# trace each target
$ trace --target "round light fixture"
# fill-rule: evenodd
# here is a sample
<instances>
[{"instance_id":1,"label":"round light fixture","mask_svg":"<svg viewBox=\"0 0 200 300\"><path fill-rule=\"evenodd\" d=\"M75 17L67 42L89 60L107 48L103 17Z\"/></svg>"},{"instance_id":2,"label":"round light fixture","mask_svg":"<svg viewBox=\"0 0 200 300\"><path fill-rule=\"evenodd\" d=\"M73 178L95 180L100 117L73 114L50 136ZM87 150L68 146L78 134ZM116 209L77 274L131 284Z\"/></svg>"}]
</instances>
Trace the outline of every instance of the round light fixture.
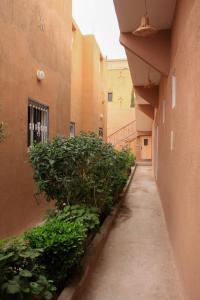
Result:
<instances>
[{"instance_id":1,"label":"round light fixture","mask_svg":"<svg viewBox=\"0 0 200 300\"><path fill-rule=\"evenodd\" d=\"M41 81L45 78L45 72L41 70L38 70L37 73L37 78L40 82Z\"/></svg>"},{"instance_id":2,"label":"round light fixture","mask_svg":"<svg viewBox=\"0 0 200 300\"><path fill-rule=\"evenodd\" d=\"M148 15L146 15L141 18L141 22L140 26L132 33L136 36L145 37L153 36L152 35L156 34L158 30L150 25L149 20L149 19Z\"/></svg>"},{"instance_id":3,"label":"round light fixture","mask_svg":"<svg viewBox=\"0 0 200 300\"><path fill-rule=\"evenodd\" d=\"M139 26L133 33L135 36L144 37L148 37L153 35L157 33L158 30L150 25L149 17L147 9L147 0L145 0L145 12L144 16L142 16L140 25Z\"/></svg>"}]
</instances>

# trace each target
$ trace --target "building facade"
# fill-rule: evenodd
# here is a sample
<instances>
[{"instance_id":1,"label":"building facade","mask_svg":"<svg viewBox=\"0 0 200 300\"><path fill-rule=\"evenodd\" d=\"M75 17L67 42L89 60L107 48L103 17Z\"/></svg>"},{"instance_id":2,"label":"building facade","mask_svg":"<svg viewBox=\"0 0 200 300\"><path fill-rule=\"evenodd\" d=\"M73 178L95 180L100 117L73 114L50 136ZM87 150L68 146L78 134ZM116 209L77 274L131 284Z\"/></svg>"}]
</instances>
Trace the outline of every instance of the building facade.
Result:
<instances>
[{"instance_id":1,"label":"building facade","mask_svg":"<svg viewBox=\"0 0 200 300\"><path fill-rule=\"evenodd\" d=\"M129 69L127 59L115 59L113 60L107 60L106 64L107 64L106 72L107 94L108 109L107 116L107 126L108 136L135 120L135 97L133 89L133 86Z\"/></svg>"},{"instance_id":2,"label":"building facade","mask_svg":"<svg viewBox=\"0 0 200 300\"><path fill-rule=\"evenodd\" d=\"M180 276L185 289L185 299L198 300L200 296L200 287L199 283L200 273L200 229L199 188L200 184L199 131L200 124L199 117L200 106L199 102L200 90L198 81L200 72L200 66L199 53L200 49L199 34L200 1L196 0L184 0L180 1L170 0L148 1L148 12L150 24L146 23L146 28L138 28L141 18L144 14L144 3L138 0L126 1L114 0L121 32L120 41L125 47L136 92L141 102L140 109L144 112L149 114L153 120L152 132L153 138L153 154L154 172L163 206L169 233ZM148 32L155 32L152 36L144 37ZM137 34L143 31L143 36Z\"/></svg>"},{"instance_id":3,"label":"building facade","mask_svg":"<svg viewBox=\"0 0 200 300\"><path fill-rule=\"evenodd\" d=\"M135 120L135 95L133 90L133 86L129 69L127 59L113 59L111 60L107 60L106 65L106 74L107 96L107 126L108 140L112 142L115 147L118 148L125 146L130 148L132 144L132 149L135 153L135 133L136 129Z\"/></svg>"},{"instance_id":4,"label":"building facade","mask_svg":"<svg viewBox=\"0 0 200 300\"><path fill-rule=\"evenodd\" d=\"M73 20L72 31L73 36L72 41L72 63L71 86L71 134L78 134L82 131L87 131L94 132L105 139L107 138L107 125L106 127L107 104L105 100L106 93L105 86L105 60L93 35L83 35L74 21Z\"/></svg>"},{"instance_id":5,"label":"building facade","mask_svg":"<svg viewBox=\"0 0 200 300\"><path fill-rule=\"evenodd\" d=\"M128 147L135 155L137 160L152 159L152 139L151 135L152 125L152 116L145 111L143 112L140 108L141 101L145 102L135 94L130 71L127 59L116 59L114 60L107 60L107 67L106 77L107 85L107 97L108 105L107 120L108 140L117 148Z\"/></svg>"},{"instance_id":6,"label":"building facade","mask_svg":"<svg viewBox=\"0 0 200 300\"><path fill-rule=\"evenodd\" d=\"M0 154L0 238L18 233L22 230L40 221L47 207L47 202L43 201L38 205L34 196L36 189L30 164L28 162L28 147L33 140L42 141L57 135L68 135L70 118L71 60L71 41L72 37L71 26L71 0L25 1L4 1L0 2L0 32L1 36L0 47L0 118L6 125L6 139L1 143Z\"/></svg>"},{"instance_id":7,"label":"building facade","mask_svg":"<svg viewBox=\"0 0 200 300\"><path fill-rule=\"evenodd\" d=\"M62 0L56 1L50 0L43 3L36 1L19 1L1 1L0 6L0 30L1 34L0 51L1 58L0 79L0 120L6 124L6 139L1 143L0 156L1 163L0 174L0 189L1 193L0 202L1 207L0 216L0 238L16 234L41 221L48 206L44 199L39 199L39 205L34 197L37 189L34 183L32 170L28 160L28 148L34 141L42 142L57 135L74 136L82 131L94 132L106 140L107 136L106 123L107 104L105 100L105 61L93 35L83 36L78 27L72 19L72 2Z\"/></svg>"}]
</instances>

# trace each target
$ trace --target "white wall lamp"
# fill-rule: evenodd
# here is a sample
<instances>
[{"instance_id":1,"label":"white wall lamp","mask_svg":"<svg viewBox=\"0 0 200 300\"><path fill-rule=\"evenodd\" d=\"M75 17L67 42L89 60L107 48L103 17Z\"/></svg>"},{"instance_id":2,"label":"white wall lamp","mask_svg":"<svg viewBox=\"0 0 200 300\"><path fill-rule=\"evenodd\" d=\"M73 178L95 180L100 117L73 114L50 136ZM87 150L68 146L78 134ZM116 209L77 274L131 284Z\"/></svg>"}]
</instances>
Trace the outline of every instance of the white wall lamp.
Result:
<instances>
[{"instance_id":1,"label":"white wall lamp","mask_svg":"<svg viewBox=\"0 0 200 300\"><path fill-rule=\"evenodd\" d=\"M104 116L103 114L100 114L100 119L103 120Z\"/></svg>"},{"instance_id":2,"label":"white wall lamp","mask_svg":"<svg viewBox=\"0 0 200 300\"><path fill-rule=\"evenodd\" d=\"M45 76L45 72L42 70L37 70L37 74L36 74L38 81L40 81L44 80Z\"/></svg>"}]
</instances>

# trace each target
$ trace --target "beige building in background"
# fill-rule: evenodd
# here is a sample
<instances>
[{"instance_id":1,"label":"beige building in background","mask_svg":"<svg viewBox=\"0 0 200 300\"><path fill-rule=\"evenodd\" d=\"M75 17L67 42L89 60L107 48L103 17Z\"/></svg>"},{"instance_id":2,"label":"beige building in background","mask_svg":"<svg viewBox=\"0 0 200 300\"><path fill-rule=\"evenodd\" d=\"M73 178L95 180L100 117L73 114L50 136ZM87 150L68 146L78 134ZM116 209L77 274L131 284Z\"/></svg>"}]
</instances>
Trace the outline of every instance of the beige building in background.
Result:
<instances>
[{"instance_id":1,"label":"beige building in background","mask_svg":"<svg viewBox=\"0 0 200 300\"><path fill-rule=\"evenodd\" d=\"M107 110L107 126L108 136L135 120L135 96L133 90L133 86L131 77L128 65L128 61L125 59L116 59L112 60L106 60L106 73L107 95L107 99L108 103Z\"/></svg>"},{"instance_id":2,"label":"beige building in background","mask_svg":"<svg viewBox=\"0 0 200 300\"><path fill-rule=\"evenodd\" d=\"M89 131L94 132L98 135L102 136L105 140L107 137L106 120L107 108L105 82L105 61L94 36L92 35L83 35L74 21L73 20L72 29L72 57L71 90L71 116L70 133L72 136L80 133L80 131Z\"/></svg>"},{"instance_id":3,"label":"beige building in background","mask_svg":"<svg viewBox=\"0 0 200 300\"><path fill-rule=\"evenodd\" d=\"M136 97L134 89L127 59L115 59L113 60L107 60L106 76L107 92L107 123L108 141L112 143L116 148L129 147L136 156L137 160L150 159L152 158L152 143L151 138L152 120L151 115L146 114L146 112L141 111L140 107L141 99Z\"/></svg>"}]
</instances>

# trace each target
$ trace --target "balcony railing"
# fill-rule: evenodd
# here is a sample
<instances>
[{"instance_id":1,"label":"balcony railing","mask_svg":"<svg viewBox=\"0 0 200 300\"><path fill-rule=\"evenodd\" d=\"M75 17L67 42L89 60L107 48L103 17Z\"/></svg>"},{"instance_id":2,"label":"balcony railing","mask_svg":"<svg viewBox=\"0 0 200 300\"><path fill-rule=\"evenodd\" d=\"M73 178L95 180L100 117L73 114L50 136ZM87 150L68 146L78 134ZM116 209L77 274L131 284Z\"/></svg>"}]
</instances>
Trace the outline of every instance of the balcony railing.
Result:
<instances>
[{"instance_id":1,"label":"balcony railing","mask_svg":"<svg viewBox=\"0 0 200 300\"><path fill-rule=\"evenodd\" d=\"M108 137L108 142L113 144L113 146L117 146L124 145L129 142L133 140L137 137L136 125L136 121L134 120L113 133L109 136Z\"/></svg>"}]
</instances>

